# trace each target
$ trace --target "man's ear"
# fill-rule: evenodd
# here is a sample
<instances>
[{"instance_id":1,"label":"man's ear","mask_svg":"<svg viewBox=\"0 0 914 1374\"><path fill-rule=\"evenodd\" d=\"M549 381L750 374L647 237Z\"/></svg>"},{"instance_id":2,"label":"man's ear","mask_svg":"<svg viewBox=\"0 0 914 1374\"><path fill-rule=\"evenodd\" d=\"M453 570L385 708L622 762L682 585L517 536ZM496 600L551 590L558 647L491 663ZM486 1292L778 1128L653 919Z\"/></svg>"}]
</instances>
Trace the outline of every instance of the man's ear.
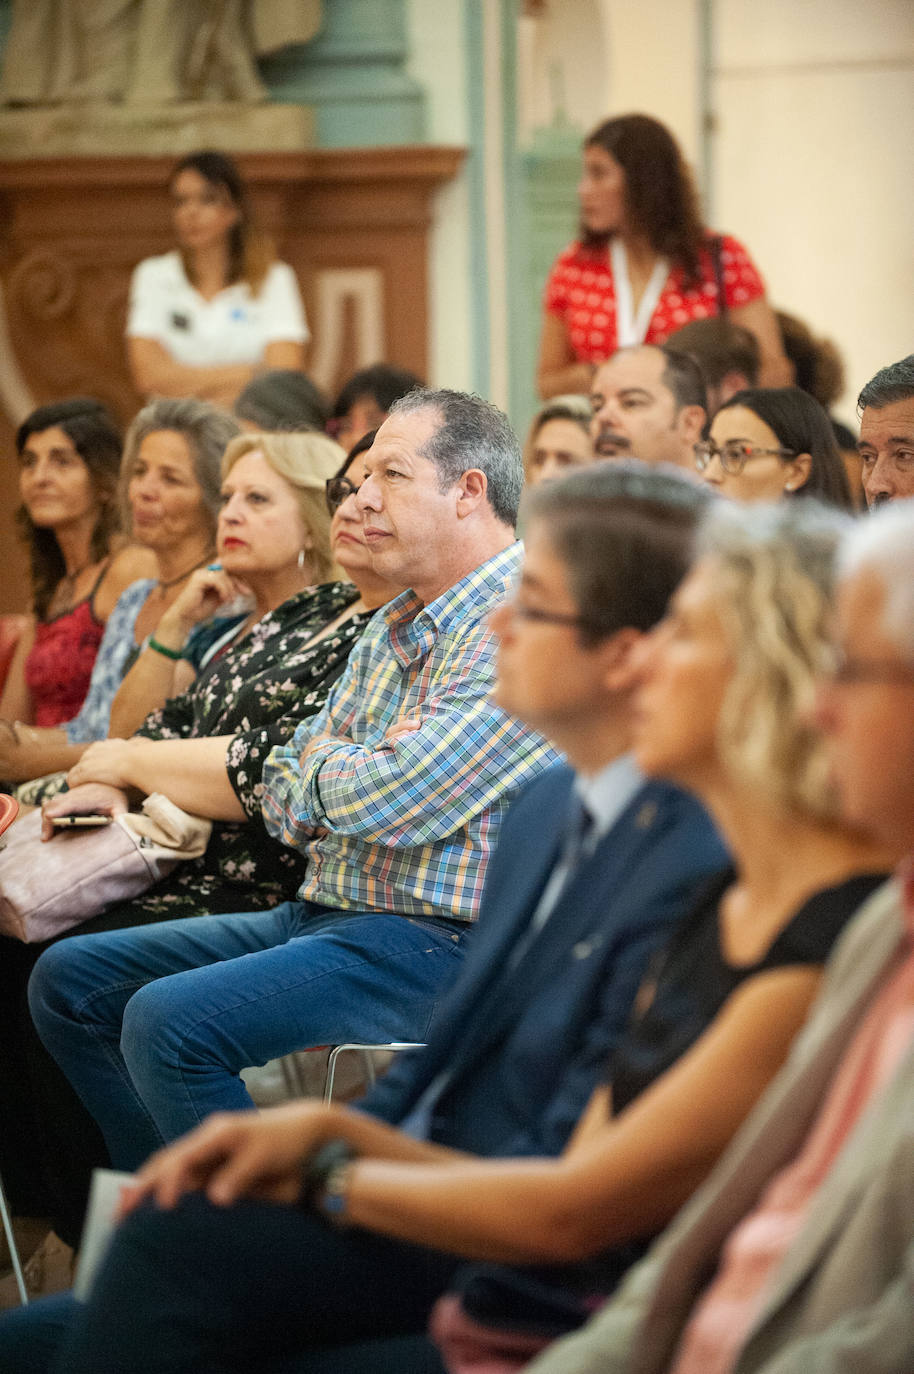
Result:
<instances>
[{"instance_id":1,"label":"man's ear","mask_svg":"<svg viewBox=\"0 0 914 1374\"><path fill-rule=\"evenodd\" d=\"M457 512L458 518L463 518L472 513L487 501L487 478L484 472L478 469L470 469L462 473L456 484L457 500Z\"/></svg>"},{"instance_id":2,"label":"man's ear","mask_svg":"<svg viewBox=\"0 0 914 1374\"><path fill-rule=\"evenodd\" d=\"M604 684L611 692L622 692L630 690L635 684L638 675L637 666L640 650L645 638L642 632L633 627L624 627L604 641L601 650L604 656L603 673Z\"/></svg>"},{"instance_id":3,"label":"man's ear","mask_svg":"<svg viewBox=\"0 0 914 1374\"><path fill-rule=\"evenodd\" d=\"M739 391L749 388L751 384L745 374L737 370L732 370L727 372L721 380L718 389L721 404L728 400Z\"/></svg>"},{"instance_id":4,"label":"man's ear","mask_svg":"<svg viewBox=\"0 0 914 1374\"><path fill-rule=\"evenodd\" d=\"M700 405L687 405L680 408L677 419L677 426L684 442L689 448L700 439L707 419L706 410Z\"/></svg>"}]
</instances>

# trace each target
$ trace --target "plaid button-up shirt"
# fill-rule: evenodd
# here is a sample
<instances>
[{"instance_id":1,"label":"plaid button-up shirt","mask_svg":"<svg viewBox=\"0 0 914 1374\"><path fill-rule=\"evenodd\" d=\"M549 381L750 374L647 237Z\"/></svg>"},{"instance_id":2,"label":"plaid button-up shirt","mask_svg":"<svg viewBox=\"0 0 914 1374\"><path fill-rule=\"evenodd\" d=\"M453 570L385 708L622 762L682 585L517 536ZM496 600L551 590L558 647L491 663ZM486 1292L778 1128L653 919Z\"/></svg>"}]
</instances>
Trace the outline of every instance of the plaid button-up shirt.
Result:
<instances>
[{"instance_id":1,"label":"plaid button-up shirt","mask_svg":"<svg viewBox=\"0 0 914 1374\"><path fill-rule=\"evenodd\" d=\"M521 561L521 545L515 544L485 562L426 607L412 592L403 593L381 610L370 624L322 711L301 725L289 744L272 750L264 769L264 815L269 832L309 855L309 871L299 897L331 908L474 920L478 912L486 865L506 808L519 788L555 762L556 755L541 737L500 710L489 699L495 676L496 641L484 619L511 591ZM418 729L389 742L389 731L402 722L419 722ZM312 740L315 744L302 767L299 757ZM328 832L315 838L315 827Z\"/></svg>"}]
</instances>

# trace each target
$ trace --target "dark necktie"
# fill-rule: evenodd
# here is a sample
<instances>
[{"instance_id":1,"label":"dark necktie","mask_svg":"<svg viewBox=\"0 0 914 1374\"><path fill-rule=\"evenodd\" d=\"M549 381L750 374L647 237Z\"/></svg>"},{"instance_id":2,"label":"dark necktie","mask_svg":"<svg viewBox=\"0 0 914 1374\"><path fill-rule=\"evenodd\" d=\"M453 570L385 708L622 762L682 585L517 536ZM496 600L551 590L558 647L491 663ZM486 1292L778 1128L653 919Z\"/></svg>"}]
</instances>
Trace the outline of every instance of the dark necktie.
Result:
<instances>
[{"instance_id":1,"label":"dark necktie","mask_svg":"<svg viewBox=\"0 0 914 1374\"><path fill-rule=\"evenodd\" d=\"M589 808L579 799L575 799L568 821L565 840L561 855L561 862L568 868L568 878L572 876L581 863L589 857L594 839L595 819Z\"/></svg>"}]
</instances>

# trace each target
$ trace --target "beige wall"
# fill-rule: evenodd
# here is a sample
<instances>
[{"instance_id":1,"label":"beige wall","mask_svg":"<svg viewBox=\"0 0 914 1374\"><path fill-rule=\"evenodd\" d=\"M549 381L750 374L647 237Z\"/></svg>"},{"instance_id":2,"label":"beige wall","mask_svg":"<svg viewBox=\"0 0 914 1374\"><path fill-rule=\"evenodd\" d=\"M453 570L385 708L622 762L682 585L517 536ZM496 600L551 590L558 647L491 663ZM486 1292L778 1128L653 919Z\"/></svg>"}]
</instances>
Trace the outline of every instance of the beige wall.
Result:
<instances>
[{"instance_id":1,"label":"beige wall","mask_svg":"<svg viewBox=\"0 0 914 1374\"><path fill-rule=\"evenodd\" d=\"M746 0L716 0L718 43L713 93L716 112L714 220L747 240L765 275L772 299L838 343L845 358L847 389L838 412L853 420L854 399L862 384L881 366L914 350L914 177L911 173L911 149L914 144L914 6L907 0L802 0L767 0L763 7Z\"/></svg>"},{"instance_id":2,"label":"beige wall","mask_svg":"<svg viewBox=\"0 0 914 1374\"><path fill-rule=\"evenodd\" d=\"M700 132L699 69L699 6L696 0L639 0L635 5L628 0L602 0L607 47L606 109L597 112L593 122L610 114L644 110L672 127L688 158L694 162L698 156Z\"/></svg>"}]
</instances>

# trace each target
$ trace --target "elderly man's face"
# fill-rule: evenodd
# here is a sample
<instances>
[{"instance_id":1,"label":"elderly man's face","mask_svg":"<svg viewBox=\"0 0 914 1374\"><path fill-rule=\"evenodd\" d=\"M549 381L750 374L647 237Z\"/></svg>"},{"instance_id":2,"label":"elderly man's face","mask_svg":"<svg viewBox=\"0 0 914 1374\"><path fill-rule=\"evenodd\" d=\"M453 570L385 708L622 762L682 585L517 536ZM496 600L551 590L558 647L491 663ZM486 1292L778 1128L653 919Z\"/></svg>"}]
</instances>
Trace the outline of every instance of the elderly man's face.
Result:
<instances>
[{"instance_id":1,"label":"elderly man's face","mask_svg":"<svg viewBox=\"0 0 914 1374\"><path fill-rule=\"evenodd\" d=\"M862 482L868 506L873 507L886 501L914 496L914 396L880 408L867 407L862 414L858 449L862 464Z\"/></svg>"},{"instance_id":2,"label":"elderly man's face","mask_svg":"<svg viewBox=\"0 0 914 1374\"><path fill-rule=\"evenodd\" d=\"M838 593L837 636L842 661L835 678L818 689L817 720L829 738L833 775L846 819L900 853L914 848L914 665L906 663L891 639L881 627L886 592L882 580L873 570L864 568L845 580Z\"/></svg>"},{"instance_id":3,"label":"elderly man's face","mask_svg":"<svg viewBox=\"0 0 914 1374\"><path fill-rule=\"evenodd\" d=\"M705 414L700 406L678 407L674 395L662 379L667 360L655 347L639 347L617 353L596 372L591 389L592 418L591 434L597 459L632 456L649 463L666 462L693 468L692 445L700 436Z\"/></svg>"}]
</instances>

